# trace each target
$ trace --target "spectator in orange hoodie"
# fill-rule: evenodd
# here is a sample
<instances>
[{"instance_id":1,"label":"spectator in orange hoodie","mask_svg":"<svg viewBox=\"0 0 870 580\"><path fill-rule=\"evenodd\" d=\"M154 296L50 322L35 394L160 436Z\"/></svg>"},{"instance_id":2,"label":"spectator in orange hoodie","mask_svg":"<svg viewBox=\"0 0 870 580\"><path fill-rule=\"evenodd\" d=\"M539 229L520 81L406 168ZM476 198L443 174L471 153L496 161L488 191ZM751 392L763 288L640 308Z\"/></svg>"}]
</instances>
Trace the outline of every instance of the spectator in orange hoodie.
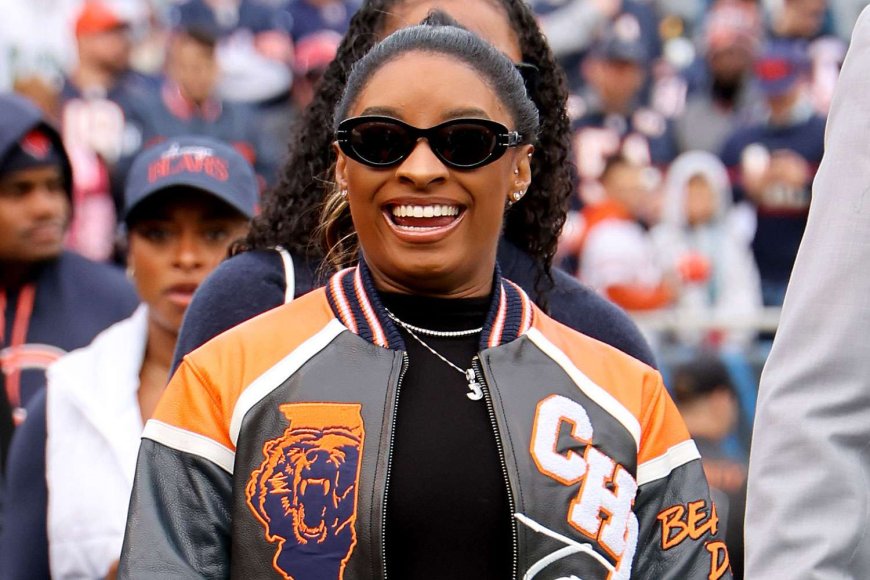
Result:
<instances>
[{"instance_id":1,"label":"spectator in orange hoodie","mask_svg":"<svg viewBox=\"0 0 870 580\"><path fill-rule=\"evenodd\" d=\"M601 200L584 208L582 215L584 229L580 241L580 263L579 276L581 280L626 310L647 310L667 306L674 298L674 293L657 262L651 237L637 220L648 212L652 198L652 191L648 184L646 167L631 162L621 155L608 158L600 180L603 196Z\"/></svg>"}]
</instances>

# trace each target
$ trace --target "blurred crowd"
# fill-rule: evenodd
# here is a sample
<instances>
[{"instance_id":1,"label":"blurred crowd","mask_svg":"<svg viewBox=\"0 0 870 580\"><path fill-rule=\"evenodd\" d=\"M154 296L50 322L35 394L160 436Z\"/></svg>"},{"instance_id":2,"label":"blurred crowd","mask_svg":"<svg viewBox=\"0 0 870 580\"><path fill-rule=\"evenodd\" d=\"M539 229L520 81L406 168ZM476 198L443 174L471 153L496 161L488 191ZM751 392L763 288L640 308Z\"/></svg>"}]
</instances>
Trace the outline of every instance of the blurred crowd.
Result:
<instances>
[{"instance_id":1,"label":"blurred crowd","mask_svg":"<svg viewBox=\"0 0 870 580\"><path fill-rule=\"evenodd\" d=\"M74 217L67 246L95 260L113 259L115 230L125 176L136 153L151 144L180 135L206 135L231 144L255 166L262 190L273 183L285 152L294 116L310 101L313 84L334 56L336 47L357 5L353 2L198 0L178 3L161 0L50 0L31 3L5 2L6 17L0 25L0 90L13 90L30 98L60 127L75 170Z\"/></svg>"},{"instance_id":2,"label":"blurred crowd","mask_svg":"<svg viewBox=\"0 0 870 580\"><path fill-rule=\"evenodd\" d=\"M558 265L639 318L670 388L709 461L708 478L739 507L758 374L771 338L763 314L781 306L808 214L812 181L822 156L826 115L853 24L866 1L854 0L534 0L530 3L567 77L576 187L557 257ZM296 119L312 98L314 87L332 59L360 0L0 0L0 91L28 97L59 130L72 167L72 221L65 238L65 247L98 262L124 262L117 231L123 221L124 187L134 159L146 147L185 135L210 137L232 145L253 167L261 194L276 184ZM655 313L670 315L669 323L643 325ZM534 66L523 66L526 82L535 82Z\"/></svg>"}]
</instances>

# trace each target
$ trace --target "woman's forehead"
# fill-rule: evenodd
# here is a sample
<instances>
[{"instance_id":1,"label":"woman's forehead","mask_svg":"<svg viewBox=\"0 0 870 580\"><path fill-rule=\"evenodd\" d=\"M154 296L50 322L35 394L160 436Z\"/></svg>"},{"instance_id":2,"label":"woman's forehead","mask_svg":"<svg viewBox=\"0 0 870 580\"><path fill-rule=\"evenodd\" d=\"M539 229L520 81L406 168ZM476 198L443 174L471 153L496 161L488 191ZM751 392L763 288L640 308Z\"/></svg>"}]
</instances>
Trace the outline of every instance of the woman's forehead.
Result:
<instances>
[{"instance_id":1,"label":"woman's forehead","mask_svg":"<svg viewBox=\"0 0 870 580\"><path fill-rule=\"evenodd\" d=\"M452 17L461 25L491 43L514 62L522 62L522 53L517 35L513 29L504 8L493 0L407 0L396 3L389 11L385 19L381 36L385 37L399 29L418 24L433 10L440 10Z\"/></svg>"},{"instance_id":2,"label":"woman's forehead","mask_svg":"<svg viewBox=\"0 0 870 580\"><path fill-rule=\"evenodd\" d=\"M371 76L352 108L351 116L377 114L396 117L419 126L430 126L458 116L485 117L510 125L510 119L500 98L490 85L482 80L480 74L470 66L447 55L418 51L413 51L387 63ZM416 74L427 82L408 82L408 78Z\"/></svg>"}]
</instances>

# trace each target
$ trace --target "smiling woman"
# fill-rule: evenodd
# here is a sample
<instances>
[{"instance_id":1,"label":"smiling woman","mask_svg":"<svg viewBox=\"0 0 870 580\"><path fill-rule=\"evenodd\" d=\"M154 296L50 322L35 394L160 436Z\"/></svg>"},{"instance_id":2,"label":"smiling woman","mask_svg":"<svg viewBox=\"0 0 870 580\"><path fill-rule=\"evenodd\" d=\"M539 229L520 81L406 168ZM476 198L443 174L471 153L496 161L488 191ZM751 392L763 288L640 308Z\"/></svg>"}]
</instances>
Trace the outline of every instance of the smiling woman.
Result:
<instances>
[{"instance_id":1,"label":"smiling woman","mask_svg":"<svg viewBox=\"0 0 870 580\"><path fill-rule=\"evenodd\" d=\"M330 226L333 254L327 257L315 231L323 224L319 210L332 185L337 151L331 146L336 106L345 89L352 65L378 42L399 29L424 22L428 24L457 24L487 41L505 55L522 74L530 98L540 114L540 128L532 159L532 182L522 200L506 214L497 256L502 272L529 293L533 300L559 322L611 345L649 364L655 364L652 354L636 327L622 311L560 270L551 268L569 197L573 194L569 122L566 110L567 91L564 78L535 20L534 14L525 0L365 0L353 17L349 29L293 135L280 183L263 198L263 212L254 219L250 235L234 248L236 256L222 264L196 295L181 331L175 361L232 326L304 294L325 283L320 273L330 275L329 264L355 264L356 234L348 211L339 212Z\"/></svg>"},{"instance_id":2,"label":"smiling woman","mask_svg":"<svg viewBox=\"0 0 870 580\"><path fill-rule=\"evenodd\" d=\"M337 148L336 179L340 192L344 190L359 240L376 285L382 290L450 297L477 297L490 295L498 240L503 226L504 212L515 192L525 192L531 181L530 159L538 126L537 109L526 95L522 78L506 58L480 42L473 49L465 43L470 35L446 26L455 36L444 34L439 43L430 41L431 27L419 27L401 35L407 47L397 54L376 47L351 74L346 91L337 108ZM515 88L495 93L493 86ZM414 78L426 78L426 82L406 82Z\"/></svg>"},{"instance_id":3,"label":"smiling woman","mask_svg":"<svg viewBox=\"0 0 870 580\"><path fill-rule=\"evenodd\" d=\"M727 578L728 562L698 454L656 371L615 349L560 325L541 311L517 285L500 276L495 253L506 210L529 187L538 116L518 72L503 54L468 31L449 26L418 26L394 32L356 64L335 114L336 189L325 209L324 230L349 212L359 236L359 262L334 274L325 287L231 329L185 357L144 431L121 565L121 577L175 576L197 578L402 579L665 578ZM692 535L672 534L688 512Z\"/></svg>"}]
</instances>

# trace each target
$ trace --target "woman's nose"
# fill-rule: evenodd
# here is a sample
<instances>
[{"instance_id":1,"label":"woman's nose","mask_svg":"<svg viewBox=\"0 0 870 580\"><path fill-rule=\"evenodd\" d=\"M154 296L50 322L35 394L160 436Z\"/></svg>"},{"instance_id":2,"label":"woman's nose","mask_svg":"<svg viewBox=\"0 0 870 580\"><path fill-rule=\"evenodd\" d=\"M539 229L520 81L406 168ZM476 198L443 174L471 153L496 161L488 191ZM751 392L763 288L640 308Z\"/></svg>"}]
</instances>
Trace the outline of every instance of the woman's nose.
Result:
<instances>
[{"instance_id":1,"label":"woman's nose","mask_svg":"<svg viewBox=\"0 0 870 580\"><path fill-rule=\"evenodd\" d=\"M400 180L411 184L418 188L425 188L434 183L445 180L449 174L449 170L441 160L435 155L426 139L419 139L410 154L402 162L398 168L397 175Z\"/></svg>"}]
</instances>

